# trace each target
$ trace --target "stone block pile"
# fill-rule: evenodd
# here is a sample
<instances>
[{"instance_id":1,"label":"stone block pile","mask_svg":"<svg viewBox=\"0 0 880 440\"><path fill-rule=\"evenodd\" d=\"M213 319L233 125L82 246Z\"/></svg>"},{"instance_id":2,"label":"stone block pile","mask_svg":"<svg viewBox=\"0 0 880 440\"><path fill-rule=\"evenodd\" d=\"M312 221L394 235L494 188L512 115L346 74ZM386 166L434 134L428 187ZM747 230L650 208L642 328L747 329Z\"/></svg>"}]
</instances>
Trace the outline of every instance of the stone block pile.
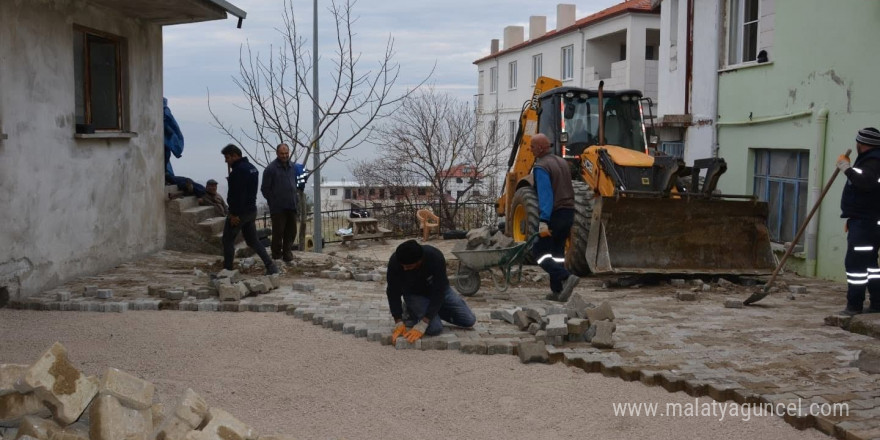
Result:
<instances>
[{"instance_id":1,"label":"stone block pile","mask_svg":"<svg viewBox=\"0 0 880 440\"><path fill-rule=\"evenodd\" d=\"M493 232L489 227L481 227L469 231L466 236L467 240L466 245L466 250L479 250L500 249L513 247L515 243L513 239L505 235L500 231Z\"/></svg>"},{"instance_id":2,"label":"stone block pile","mask_svg":"<svg viewBox=\"0 0 880 440\"><path fill-rule=\"evenodd\" d=\"M616 330L615 318L613 310L607 301L595 306L586 299L583 294L575 293L564 306L535 306L517 307L510 309L492 311L490 317L494 319L503 320L515 326L520 330L527 331L535 337L535 341L542 347L547 345L560 346L567 342L588 342L595 348L614 348L613 334ZM537 345L529 343L521 343L519 352L522 362L535 362L534 350L539 350Z\"/></svg>"},{"instance_id":3,"label":"stone block pile","mask_svg":"<svg viewBox=\"0 0 880 440\"><path fill-rule=\"evenodd\" d=\"M220 408L209 407L208 403L193 390L187 389L172 412L166 415L163 406L154 402L155 388L153 384L114 368L107 368L102 377L85 376L68 358L66 349L57 341L33 365L0 364L0 439L33 440L285 440L279 436L260 436L251 427Z\"/></svg>"},{"instance_id":4,"label":"stone block pile","mask_svg":"<svg viewBox=\"0 0 880 440\"><path fill-rule=\"evenodd\" d=\"M357 258L349 255L343 264L334 264L331 268L320 271L319 276L323 278L338 280L348 280L352 279L356 281L369 282L379 282L384 281L387 268L381 265L377 265L377 262L373 260Z\"/></svg>"}]
</instances>

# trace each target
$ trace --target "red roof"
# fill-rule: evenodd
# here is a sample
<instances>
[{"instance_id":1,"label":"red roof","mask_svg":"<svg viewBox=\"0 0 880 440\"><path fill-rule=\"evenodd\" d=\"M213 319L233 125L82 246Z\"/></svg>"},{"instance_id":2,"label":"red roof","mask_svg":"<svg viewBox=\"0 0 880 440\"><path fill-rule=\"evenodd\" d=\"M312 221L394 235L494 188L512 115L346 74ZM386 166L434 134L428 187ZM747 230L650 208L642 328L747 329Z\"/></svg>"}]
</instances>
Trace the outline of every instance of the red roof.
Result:
<instances>
[{"instance_id":1,"label":"red roof","mask_svg":"<svg viewBox=\"0 0 880 440\"><path fill-rule=\"evenodd\" d=\"M621 3L578 20L572 25L560 30L553 30L549 31L542 36L516 45L507 49L496 52L473 62L474 65L489 59L494 58L506 53L518 50L527 46L595 24L607 19L628 13L646 13L659 14L659 10L652 8L652 0L628 0Z\"/></svg>"},{"instance_id":2,"label":"red roof","mask_svg":"<svg viewBox=\"0 0 880 440\"><path fill-rule=\"evenodd\" d=\"M439 172L438 175L441 177L450 177L457 178L455 177L470 178L481 178L482 176L478 174L475 168L467 164L460 164L452 167L447 170Z\"/></svg>"}]
</instances>

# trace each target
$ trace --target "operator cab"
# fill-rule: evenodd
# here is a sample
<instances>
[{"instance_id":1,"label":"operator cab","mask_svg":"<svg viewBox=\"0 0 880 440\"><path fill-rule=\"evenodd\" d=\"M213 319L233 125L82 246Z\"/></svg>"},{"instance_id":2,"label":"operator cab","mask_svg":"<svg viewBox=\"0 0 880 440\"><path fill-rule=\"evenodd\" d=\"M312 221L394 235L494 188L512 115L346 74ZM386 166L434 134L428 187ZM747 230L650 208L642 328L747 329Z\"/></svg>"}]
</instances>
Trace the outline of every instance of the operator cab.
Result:
<instances>
[{"instance_id":1,"label":"operator cab","mask_svg":"<svg viewBox=\"0 0 880 440\"><path fill-rule=\"evenodd\" d=\"M604 135L604 142L600 141L599 124L599 90L570 87L559 87L539 95L538 131L545 134L551 142L553 153L568 159L578 159L580 154L587 148L594 145L615 145L647 154L647 143L641 105L641 92L637 90L603 91Z\"/></svg>"}]
</instances>

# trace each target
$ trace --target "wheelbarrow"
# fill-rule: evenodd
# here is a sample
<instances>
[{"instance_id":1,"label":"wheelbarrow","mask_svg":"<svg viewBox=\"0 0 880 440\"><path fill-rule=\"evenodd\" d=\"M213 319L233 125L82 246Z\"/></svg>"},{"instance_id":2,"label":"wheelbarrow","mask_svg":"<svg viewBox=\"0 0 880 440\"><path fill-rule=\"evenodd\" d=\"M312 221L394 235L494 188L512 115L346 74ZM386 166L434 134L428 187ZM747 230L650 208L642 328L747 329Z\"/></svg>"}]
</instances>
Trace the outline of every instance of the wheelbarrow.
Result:
<instances>
[{"instance_id":1,"label":"wheelbarrow","mask_svg":"<svg viewBox=\"0 0 880 440\"><path fill-rule=\"evenodd\" d=\"M512 247L496 249L451 251L459 260L459 267L456 276L456 286L459 293L465 296L473 296L479 290L481 281L480 272L488 270L492 275L493 282L498 290L502 292L506 291L509 285L517 284L521 281L522 265L526 255L538 234L531 235L527 241L517 243ZM492 269L498 268L500 274Z\"/></svg>"}]
</instances>

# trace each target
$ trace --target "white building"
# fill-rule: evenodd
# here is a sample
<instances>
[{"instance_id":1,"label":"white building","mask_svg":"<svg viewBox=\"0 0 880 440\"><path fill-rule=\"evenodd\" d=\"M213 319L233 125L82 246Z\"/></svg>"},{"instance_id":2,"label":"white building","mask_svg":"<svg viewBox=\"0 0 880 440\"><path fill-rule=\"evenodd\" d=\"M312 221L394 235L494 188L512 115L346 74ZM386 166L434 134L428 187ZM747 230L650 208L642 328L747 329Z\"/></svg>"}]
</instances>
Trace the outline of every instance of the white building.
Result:
<instances>
[{"instance_id":1,"label":"white building","mask_svg":"<svg viewBox=\"0 0 880 440\"><path fill-rule=\"evenodd\" d=\"M162 26L166 25L227 18L227 11L243 19L245 13L224 0L182 0L158 2L147 0L57 0L49 1L0 1L0 189L0 302L27 297L77 276L93 273L163 248L166 239L164 194Z\"/></svg>"},{"instance_id":2,"label":"white building","mask_svg":"<svg viewBox=\"0 0 880 440\"><path fill-rule=\"evenodd\" d=\"M562 80L565 86L596 88L603 79L606 89L639 89L645 96L656 100L658 96L657 69L658 50L660 42L660 12L651 8L651 0L630 0L578 20L575 16L576 8L573 4L557 4L556 30L546 31L546 16L531 16L529 22L528 40L524 40L524 28L520 26L509 26L504 29L503 47L499 48L499 40L492 40L490 55L474 61L478 71L477 113L481 124L487 124L490 132L495 132L497 141L509 146L515 135L523 104L531 97L536 79L542 75ZM492 131L492 125L496 120L497 126Z\"/></svg>"}]
</instances>

